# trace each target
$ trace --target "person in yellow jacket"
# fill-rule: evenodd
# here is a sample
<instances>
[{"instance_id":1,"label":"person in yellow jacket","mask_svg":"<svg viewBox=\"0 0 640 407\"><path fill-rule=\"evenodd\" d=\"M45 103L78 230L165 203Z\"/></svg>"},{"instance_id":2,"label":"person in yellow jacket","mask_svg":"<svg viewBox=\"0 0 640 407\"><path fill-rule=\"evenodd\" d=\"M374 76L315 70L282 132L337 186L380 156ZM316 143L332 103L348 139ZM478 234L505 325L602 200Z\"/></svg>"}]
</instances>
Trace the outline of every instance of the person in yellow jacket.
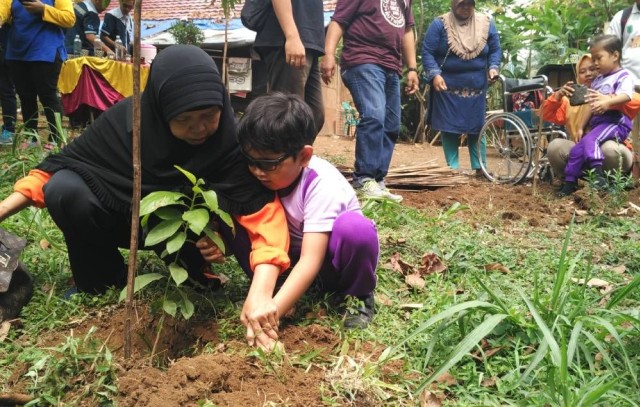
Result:
<instances>
[{"instance_id":1,"label":"person in yellow jacket","mask_svg":"<svg viewBox=\"0 0 640 407\"><path fill-rule=\"evenodd\" d=\"M20 101L23 119L26 127L36 132L38 124L38 98L43 107L49 127L49 131L54 140L61 142L55 124L55 113L63 113L57 93L57 83L62 64L67 58L64 42L64 29L72 27L76 21L71 0L0 0L0 25L10 24L5 57Z\"/></svg>"}]
</instances>

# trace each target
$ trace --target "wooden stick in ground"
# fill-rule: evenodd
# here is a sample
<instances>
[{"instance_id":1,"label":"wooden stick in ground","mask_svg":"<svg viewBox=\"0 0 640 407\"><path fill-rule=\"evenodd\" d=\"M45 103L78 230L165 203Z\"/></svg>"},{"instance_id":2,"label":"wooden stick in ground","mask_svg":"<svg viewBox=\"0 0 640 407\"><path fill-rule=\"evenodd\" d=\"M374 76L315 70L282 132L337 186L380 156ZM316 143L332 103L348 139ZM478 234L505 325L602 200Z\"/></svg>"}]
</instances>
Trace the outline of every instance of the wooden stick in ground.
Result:
<instances>
[{"instance_id":1,"label":"wooden stick in ground","mask_svg":"<svg viewBox=\"0 0 640 407\"><path fill-rule=\"evenodd\" d=\"M542 134L543 116L543 106L542 101L540 107L538 111L538 136L535 147L534 155L533 170L534 170L533 177L533 184L532 191L533 195L537 195L537 184L539 176L538 165L539 162L543 136Z\"/></svg>"},{"instance_id":2,"label":"wooden stick in ground","mask_svg":"<svg viewBox=\"0 0 640 407\"><path fill-rule=\"evenodd\" d=\"M133 311L133 301L134 287L137 259L140 202L141 196L141 158L140 154L141 144L141 123L140 54L141 10L142 0L135 0L134 7L134 31L133 54L133 121L132 144L133 184L133 190L131 214L131 225L130 248L128 267L126 298L125 306L126 312L124 331L124 350L125 358L129 359L131 355L131 322Z\"/></svg>"}]
</instances>

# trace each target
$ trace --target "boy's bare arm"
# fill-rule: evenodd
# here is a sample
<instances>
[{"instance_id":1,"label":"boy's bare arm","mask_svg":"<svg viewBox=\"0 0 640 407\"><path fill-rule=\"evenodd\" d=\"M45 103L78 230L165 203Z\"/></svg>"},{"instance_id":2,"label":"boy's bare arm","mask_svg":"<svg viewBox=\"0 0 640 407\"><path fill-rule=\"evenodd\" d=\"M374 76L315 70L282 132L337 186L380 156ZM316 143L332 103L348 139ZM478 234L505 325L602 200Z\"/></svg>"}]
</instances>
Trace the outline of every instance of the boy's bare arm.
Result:
<instances>
[{"instance_id":1,"label":"boy's bare arm","mask_svg":"<svg viewBox=\"0 0 640 407\"><path fill-rule=\"evenodd\" d=\"M247 330L246 337L247 341L250 346L258 346L267 351L269 351L273 349L278 338L278 312L276 304L272 297L278 275L280 271L279 267L271 264L260 264L255 267L252 282L241 312L241 321Z\"/></svg>"},{"instance_id":2,"label":"boy's bare arm","mask_svg":"<svg viewBox=\"0 0 640 407\"><path fill-rule=\"evenodd\" d=\"M329 240L329 233L304 233L303 237L301 255L299 260L294 267L279 291L274 298L275 303L277 304L279 317L287 313L306 291L315 279L323 264Z\"/></svg>"}]
</instances>

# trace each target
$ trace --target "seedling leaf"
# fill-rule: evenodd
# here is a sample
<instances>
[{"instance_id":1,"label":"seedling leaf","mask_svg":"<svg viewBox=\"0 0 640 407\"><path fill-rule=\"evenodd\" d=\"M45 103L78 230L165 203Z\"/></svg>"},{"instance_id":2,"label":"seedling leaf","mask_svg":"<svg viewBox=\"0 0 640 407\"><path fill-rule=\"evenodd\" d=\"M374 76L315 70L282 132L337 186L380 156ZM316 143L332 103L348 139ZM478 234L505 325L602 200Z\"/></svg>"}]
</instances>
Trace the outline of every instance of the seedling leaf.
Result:
<instances>
[{"instance_id":1,"label":"seedling leaf","mask_svg":"<svg viewBox=\"0 0 640 407\"><path fill-rule=\"evenodd\" d=\"M182 193L170 191L157 191L149 194L142 199L140 205L140 217L152 213L162 207L178 204L182 204L182 199L187 199L187 197Z\"/></svg>"},{"instance_id":2,"label":"seedling leaf","mask_svg":"<svg viewBox=\"0 0 640 407\"><path fill-rule=\"evenodd\" d=\"M188 272L184 268L179 265L175 263L171 263L169 266L169 270L172 277L177 286L180 286L183 282L187 280L188 276Z\"/></svg>"}]
</instances>

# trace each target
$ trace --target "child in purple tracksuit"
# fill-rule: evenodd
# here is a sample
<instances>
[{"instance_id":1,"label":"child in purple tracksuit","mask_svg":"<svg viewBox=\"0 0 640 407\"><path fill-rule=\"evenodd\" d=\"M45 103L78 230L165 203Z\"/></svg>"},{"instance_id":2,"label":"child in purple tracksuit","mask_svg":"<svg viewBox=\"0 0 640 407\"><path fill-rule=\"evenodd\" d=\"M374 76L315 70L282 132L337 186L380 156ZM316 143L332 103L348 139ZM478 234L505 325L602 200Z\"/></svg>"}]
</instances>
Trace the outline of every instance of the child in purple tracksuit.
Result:
<instances>
[{"instance_id":1,"label":"child in purple tracksuit","mask_svg":"<svg viewBox=\"0 0 640 407\"><path fill-rule=\"evenodd\" d=\"M632 127L631 118L625 115L622 111L609 109L614 105L627 102L633 97L633 80L629 72L621 67L620 63L622 51L622 45L620 39L613 35L602 35L595 38L590 47L590 52L599 74L593 81L586 99L591 107L591 116L586 118L589 122L589 130L580 140L571 150L565 170L565 181L557 196L562 197L572 194L577 188L577 180L581 175L584 167L592 169L596 176L596 188L603 189L607 186L602 169L604 157L600 145L609 140L616 140L621 143L626 139ZM582 123L577 127L583 129L587 123Z\"/></svg>"}]
</instances>

